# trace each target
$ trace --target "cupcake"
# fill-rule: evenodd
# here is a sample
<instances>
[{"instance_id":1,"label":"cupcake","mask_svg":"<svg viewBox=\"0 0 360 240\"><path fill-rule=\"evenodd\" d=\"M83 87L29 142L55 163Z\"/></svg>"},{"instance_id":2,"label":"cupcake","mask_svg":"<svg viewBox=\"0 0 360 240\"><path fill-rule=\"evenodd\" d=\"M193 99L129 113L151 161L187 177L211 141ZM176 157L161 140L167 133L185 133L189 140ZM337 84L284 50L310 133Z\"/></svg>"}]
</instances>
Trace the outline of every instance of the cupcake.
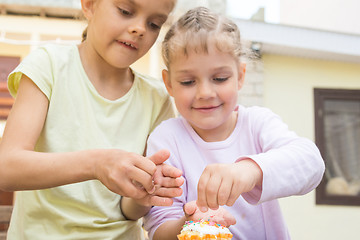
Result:
<instances>
[{"instance_id":1,"label":"cupcake","mask_svg":"<svg viewBox=\"0 0 360 240\"><path fill-rule=\"evenodd\" d=\"M224 226L210 221L201 220L199 221L187 221L183 227L182 228L181 233L177 236L179 240L214 240L212 239L221 240L228 240L232 239L232 234L227 227Z\"/></svg>"}]
</instances>

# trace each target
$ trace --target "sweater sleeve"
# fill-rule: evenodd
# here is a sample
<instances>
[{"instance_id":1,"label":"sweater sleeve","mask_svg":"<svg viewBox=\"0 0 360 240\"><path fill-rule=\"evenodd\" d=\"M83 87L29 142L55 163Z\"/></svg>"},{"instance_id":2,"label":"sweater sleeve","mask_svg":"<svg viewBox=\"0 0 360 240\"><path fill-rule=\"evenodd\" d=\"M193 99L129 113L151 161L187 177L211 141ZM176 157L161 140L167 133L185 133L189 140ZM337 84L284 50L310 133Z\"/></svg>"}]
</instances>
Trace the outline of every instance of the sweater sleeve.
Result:
<instances>
[{"instance_id":1,"label":"sweater sleeve","mask_svg":"<svg viewBox=\"0 0 360 240\"><path fill-rule=\"evenodd\" d=\"M259 165L263 172L263 178L262 189L256 188L249 192L242 195L246 201L252 204L256 204L275 199L295 195L302 195L307 193L316 188L321 180L325 170L324 162L316 145L308 139L300 137L293 132L289 130L287 125L278 116L267 109L259 108L249 121L252 133L261 148L261 153L245 156L241 156L238 161L247 158L253 159Z\"/></svg>"},{"instance_id":2,"label":"sweater sleeve","mask_svg":"<svg viewBox=\"0 0 360 240\"><path fill-rule=\"evenodd\" d=\"M180 187L183 189L183 194L179 197L173 198L173 205L164 207L155 206L151 208L150 212L144 217L144 228L148 231L150 239L153 239L153 236L158 227L165 222L171 220L175 220L180 218L184 215L183 210L183 206L186 202L186 198L187 192L186 193L187 186L185 178L184 184ZM183 170L178 160L177 162L178 156L176 146L171 140L171 136L167 130L170 126L165 123L169 123L168 121L161 124L151 133L148 140L147 151L147 155L151 155L158 151L162 149L168 149L170 152L170 157L165 163L169 164L176 167L181 170Z\"/></svg>"}]
</instances>

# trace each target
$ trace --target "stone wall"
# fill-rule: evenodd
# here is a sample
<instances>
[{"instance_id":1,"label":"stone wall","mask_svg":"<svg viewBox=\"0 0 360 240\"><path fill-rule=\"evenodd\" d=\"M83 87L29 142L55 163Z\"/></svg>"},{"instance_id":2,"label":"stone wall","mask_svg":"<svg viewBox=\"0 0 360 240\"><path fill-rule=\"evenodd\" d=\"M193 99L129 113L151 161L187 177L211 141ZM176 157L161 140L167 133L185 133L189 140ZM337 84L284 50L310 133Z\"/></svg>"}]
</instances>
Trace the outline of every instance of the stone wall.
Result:
<instances>
[{"instance_id":1,"label":"stone wall","mask_svg":"<svg viewBox=\"0 0 360 240\"><path fill-rule=\"evenodd\" d=\"M264 71L263 62L261 58L257 58L259 59L254 59L244 60L246 63L246 72L244 85L239 92L239 97L238 102L245 106L263 106L263 97L264 91L263 87L264 81Z\"/></svg>"}]
</instances>

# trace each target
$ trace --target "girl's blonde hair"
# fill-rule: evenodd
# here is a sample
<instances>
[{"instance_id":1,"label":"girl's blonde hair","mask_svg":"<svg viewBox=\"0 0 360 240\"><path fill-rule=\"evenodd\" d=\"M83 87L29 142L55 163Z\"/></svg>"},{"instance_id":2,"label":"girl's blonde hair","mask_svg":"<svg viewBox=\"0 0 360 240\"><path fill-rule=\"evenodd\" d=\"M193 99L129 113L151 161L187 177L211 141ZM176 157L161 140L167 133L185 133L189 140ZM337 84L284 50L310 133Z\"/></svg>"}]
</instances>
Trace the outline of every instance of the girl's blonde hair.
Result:
<instances>
[{"instance_id":1,"label":"girl's blonde hair","mask_svg":"<svg viewBox=\"0 0 360 240\"><path fill-rule=\"evenodd\" d=\"M169 70L171 59L178 54L182 54L188 56L189 52L193 51L196 53L207 53L208 49L209 41L214 44L219 51L232 54L239 61L242 54L240 39L240 32L236 24L228 18L215 13L204 7L198 7L188 11L175 23L171 27L165 36L162 46L162 54L165 65Z\"/></svg>"}]
</instances>

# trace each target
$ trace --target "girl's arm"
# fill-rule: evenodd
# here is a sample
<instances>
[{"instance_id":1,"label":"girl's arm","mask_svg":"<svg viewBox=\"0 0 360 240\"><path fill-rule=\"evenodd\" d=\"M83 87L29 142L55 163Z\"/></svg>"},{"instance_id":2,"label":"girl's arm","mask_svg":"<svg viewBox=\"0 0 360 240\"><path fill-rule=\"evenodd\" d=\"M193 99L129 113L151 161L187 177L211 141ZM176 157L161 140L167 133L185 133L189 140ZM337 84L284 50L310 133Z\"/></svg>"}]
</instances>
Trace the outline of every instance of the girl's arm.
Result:
<instances>
[{"instance_id":1,"label":"girl's arm","mask_svg":"<svg viewBox=\"0 0 360 240\"><path fill-rule=\"evenodd\" d=\"M160 225L157 229L154 234L153 239L160 240L177 240L177 235L180 234L182 227L185 224L186 218L185 216L181 218L176 220L169 220Z\"/></svg>"},{"instance_id":2,"label":"girl's arm","mask_svg":"<svg viewBox=\"0 0 360 240\"><path fill-rule=\"evenodd\" d=\"M131 198L123 197L122 196L121 201L120 208L122 212L122 215L125 216L127 220L134 220L134 221L139 219L148 213L151 208L151 206L146 206L138 204L138 203Z\"/></svg>"},{"instance_id":3,"label":"girl's arm","mask_svg":"<svg viewBox=\"0 0 360 240\"><path fill-rule=\"evenodd\" d=\"M133 185L133 180L142 184L146 190L151 191L153 189L152 176L156 170L156 165L149 159L134 153L130 153L116 149L99 149L60 153L49 153L35 152L34 147L45 123L49 102L47 98L33 82L23 74L16 99L9 116L0 146L0 189L11 191L49 188L93 179L98 179L112 191L121 195L132 197L143 197L147 194L144 189L140 189Z\"/></svg>"}]
</instances>

